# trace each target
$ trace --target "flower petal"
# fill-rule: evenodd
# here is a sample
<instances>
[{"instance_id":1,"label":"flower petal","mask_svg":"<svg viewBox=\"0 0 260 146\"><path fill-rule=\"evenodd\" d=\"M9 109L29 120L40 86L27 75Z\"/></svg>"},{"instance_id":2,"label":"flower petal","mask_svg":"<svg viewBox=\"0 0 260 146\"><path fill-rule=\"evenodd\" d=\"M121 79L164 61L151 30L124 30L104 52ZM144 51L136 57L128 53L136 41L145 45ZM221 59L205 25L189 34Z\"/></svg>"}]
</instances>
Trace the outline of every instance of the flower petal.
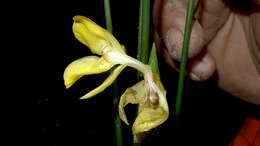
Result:
<instances>
[{"instance_id":1,"label":"flower petal","mask_svg":"<svg viewBox=\"0 0 260 146\"><path fill-rule=\"evenodd\" d=\"M74 17L73 18L74 22L73 27L73 31L76 38L82 43L90 48L91 52L100 55L102 55L102 51L106 48L119 51L123 53L124 53L124 50L119 43L113 36L112 34L95 23L88 18L83 16L76 16Z\"/></svg>"},{"instance_id":2,"label":"flower petal","mask_svg":"<svg viewBox=\"0 0 260 146\"><path fill-rule=\"evenodd\" d=\"M105 81L99 86L82 97L79 99L87 99L94 96L99 93L103 91L114 82L114 81L121 72L127 65L120 65L114 70L113 71Z\"/></svg>"},{"instance_id":3,"label":"flower petal","mask_svg":"<svg viewBox=\"0 0 260 146\"><path fill-rule=\"evenodd\" d=\"M114 64L108 62L101 57L102 58L95 56L86 56L88 57L84 57L77 60L68 65L64 72L63 78L64 76L64 81L66 88L68 88L72 85L80 78L85 75L96 74L104 72L108 70L113 67Z\"/></svg>"},{"instance_id":4,"label":"flower petal","mask_svg":"<svg viewBox=\"0 0 260 146\"><path fill-rule=\"evenodd\" d=\"M129 103L135 104L139 104L138 109L138 114L136 119L133 125L132 129L134 137L134 142L140 142L143 138L145 135L145 133L158 126L164 122L168 117L169 112L168 109L168 105L166 99L166 93L163 87L159 78L159 76L155 75L154 78L155 82L158 87L159 91L152 90L149 85L147 81L142 81L131 87L127 89L121 97L120 99L119 106L119 115L122 120L126 123L128 124L128 122L126 118L125 113L123 108ZM152 100L150 99L157 99L156 101Z\"/></svg>"},{"instance_id":5,"label":"flower petal","mask_svg":"<svg viewBox=\"0 0 260 146\"><path fill-rule=\"evenodd\" d=\"M138 115L133 125L132 129L134 137L134 142L139 142L143 139L145 132L149 131L154 128L155 128L160 125L167 120L169 113L168 106L166 98L166 93L160 80L159 75L155 74L154 75L154 80L156 84L159 88L158 87L159 91L149 91L149 99L154 99L158 98L158 99L157 103L151 100L146 100L145 102L141 102L139 105L138 111ZM156 97L151 97L151 96L155 96Z\"/></svg>"},{"instance_id":6,"label":"flower petal","mask_svg":"<svg viewBox=\"0 0 260 146\"><path fill-rule=\"evenodd\" d=\"M148 88L148 87L144 80L139 82L133 86L126 89L126 90L123 94L120 99L119 106L119 115L122 120L128 125L129 125L128 121L125 114L124 107L129 103L133 104L137 104L141 102L142 99L143 101L145 96L146 97L145 93L146 95Z\"/></svg>"}]
</instances>

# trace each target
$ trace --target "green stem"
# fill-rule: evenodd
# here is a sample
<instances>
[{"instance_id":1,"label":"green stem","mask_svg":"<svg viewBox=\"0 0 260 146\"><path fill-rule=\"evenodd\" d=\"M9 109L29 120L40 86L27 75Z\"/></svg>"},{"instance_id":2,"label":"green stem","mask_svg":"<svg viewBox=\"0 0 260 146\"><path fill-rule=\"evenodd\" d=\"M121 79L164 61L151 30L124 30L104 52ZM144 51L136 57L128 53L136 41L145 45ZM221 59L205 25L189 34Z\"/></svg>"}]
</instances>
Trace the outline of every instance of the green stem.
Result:
<instances>
[{"instance_id":1,"label":"green stem","mask_svg":"<svg viewBox=\"0 0 260 146\"><path fill-rule=\"evenodd\" d=\"M123 146L122 128L121 122L118 112L117 114L116 112L114 122L115 129L116 145L117 146ZM112 21L110 5L110 0L104 0L104 9L105 13L106 27L108 31L112 33L113 31L112 25ZM119 99L118 90L118 86L116 80L113 85L114 87L114 98L113 105L114 109L117 109Z\"/></svg>"},{"instance_id":2,"label":"green stem","mask_svg":"<svg viewBox=\"0 0 260 146\"><path fill-rule=\"evenodd\" d=\"M115 130L116 138L116 145L119 146L123 146L123 142L122 133L121 128L122 130L121 120L118 114L116 114L115 121L115 126L116 132Z\"/></svg>"},{"instance_id":3,"label":"green stem","mask_svg":"<svg viewBox=\"0 0 260 146\"><path fill-rule=\"evenodd\" d=\"M146 64L148 63L148 56L149 42L150 24L150 0L140 0L139 18L139 23L138 40L137 58L137 59ZM143 76L142 75L139 71L137 74L137 80L141 80L139 79ZM139 146L142 144L140 143L134 143L133 146Z\"/></svg>"},{"instance_id":4,"label":"green stem","mask_svg":"<svg viewBox=\"0 0 260 146\"><path fill-rule=\"evenodd\" d=\"M184 79L186 71L187 61L189 45L190 38L192 26L193 11L195 3L195 0L189 0L187 6L188 4L186 16L186 20L184 34L183 47L182 52L180 69L178 85L177 93L175 110L176 114L176 117L177 121L178 121L181 114L181 109L182 99L184 84Z\"/></svg>"},{"instance_id":5,"label":"green stem","mask_svg":"<svg viewBox=\"0 0 260 146\"><path fill-rule=\"evenodd\" d=\"M148 63L149 42L150 26L150 0L140 0L139 18L139 24L138 41L138 50L137 59L146 64ZM139 80L142 75L143 74L138 73L138 78Z\"/></svg>"},{"instance_id":6,"label":"green stem","mask_svg":"<svg viewBox=\"0 0 260 146\"><path fill-rule=\"evenodd\" d=\"M112 33L112 20L111 13L110 4L110 0L104 0L104 9L105 13L106 27L108 31Z\"/></svg>"}]
</instances>

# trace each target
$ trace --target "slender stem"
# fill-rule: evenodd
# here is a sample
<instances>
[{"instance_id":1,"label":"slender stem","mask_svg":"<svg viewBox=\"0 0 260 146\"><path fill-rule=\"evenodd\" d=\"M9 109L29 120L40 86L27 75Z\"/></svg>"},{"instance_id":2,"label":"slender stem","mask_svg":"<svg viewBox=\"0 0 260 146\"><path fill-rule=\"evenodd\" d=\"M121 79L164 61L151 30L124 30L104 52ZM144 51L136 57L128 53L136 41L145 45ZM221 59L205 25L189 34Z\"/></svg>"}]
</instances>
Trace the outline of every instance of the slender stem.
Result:
<instances>
[{"instance_id":1,"label":"slender stem","mask_svg":"<svg viewBox=\"0 0 260 146\"><path fill-rule=\"evenodd\" d=\"M138 46L137 59L146 64L148 63L148 57L149 41L150 23L150 0L140 0L139 18L139 23L138 40ZM141 80L140 79L142 75L139 71L137 74L137 80ZM134 143L133 146L141 146L141 143Z\"/></svg>"},{"instance_id":2,"label":"slender stem","mask_svg":"<svg viewBox=\"0 0 260 146\"><path fill-rule=\"evenodd\" d=\"M104 9L105 13L106 27L108 31L112 33L112 20L111 13L110 4L110 0L104 0Z\"/></svg>"},{"instance_id":3,"label":"slender stem","mask_svg":"<svg viewBox=\"0 0 260 146\"><path fill-rule=\"evenodd\" d=\"M116 112L114 120L115 132L116 142L116 146L123 146L122 128L121 122L118 112L117 114ZM104 9L105 13L106 27L108 31L112 33L113 32L112 25L112 21L110 5L110 0L104 0ZM117 109L118 101L119 103L118 86L116 80L113 85L114 87L114 96L113 105L114 109Z\"/></svg>"},{"instance_id":4,"label":"slender stem","mask_svg":"<svg viewBox=\"0 0 260 146\"><path fill-rule=\"evenodd\" d=\"M137 58L142 62L146 64L148 63L149 42L150 24L150 0L140 0L139 18L139 24L138 41L138 51ZM138 79L143 75L139 73L138 73Z\"/></svg>"},{"instance_id":5,"label":"slender stem","mask_svg":"<svg viewBox=\"0 0 260 146\"><path fill-rule=\"evenodd\" d=\"M117 137L116 140L116 145L119 146L123 146L123 140L122 133L121 128L122 130L121 120L118 114L117 114L115 118L115 129L116 129L115 133Z\"/></svg>"},{"instance_id":6,"label":"slender stem","mask_svg":"<svg viewBox=\"0 0 260 146\"><path fill-rule=\"evenodd\" d=\"M186 16L186 20L184 33L184 37L182 53L181 60L180 71L179 75L178 88L177 90L176 105L175 107L176 117L178 121L181 114L181 109L182 99L184 84L184 79L186 71L187 60L189 45L190 38L192 25L193 11L195 3L195 0L188 0L188 4Z\"/></svg>"}]
</instances>

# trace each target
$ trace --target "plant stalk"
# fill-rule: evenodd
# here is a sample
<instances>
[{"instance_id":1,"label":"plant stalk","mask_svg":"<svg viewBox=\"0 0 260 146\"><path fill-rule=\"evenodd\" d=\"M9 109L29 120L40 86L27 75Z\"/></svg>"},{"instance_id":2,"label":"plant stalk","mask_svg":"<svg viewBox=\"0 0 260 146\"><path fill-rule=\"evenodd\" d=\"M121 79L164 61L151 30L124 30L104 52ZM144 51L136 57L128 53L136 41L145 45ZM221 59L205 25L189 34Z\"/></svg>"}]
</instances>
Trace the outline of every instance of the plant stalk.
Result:
<instances>
[{"instance_id":1,"label":"plant stalk","mask_svg":"<svg viewBox=\"0 0 260 146\"><path fill-rule=\"evenodd\" d=\"M116 146L123 146L123 142L122 129L121 121L118 113L115 114L114 122L116 142ZM107 30L112 33L113 32L112 21L110 5L110 0L104 0L104 10L105 14L106 26ZM114 91L113 109L117 109L118 104L119 100L118 86L116 80L113 85Z\"/></svg>"},{"instance_id":2,"label":"plant stalk","mask_svg":"<svg viewBox=\"0 0 260 146\"><path fill-rule=\"evenodd\" d=\"M137 55L137 59L146 64L148 63L149 42L150 26L150 0L140 0L139 16L139 20L138 41ZM137 75L137 80L139 81L142 76L142 73L138 72ZM141 143L134 143L133 146L141 146ZM139 110L136 110L136 114L137 112Z\"/></svg>"},{"instance_id":3,"label":"plant stalk","mask_svg":"<svg viewBox=\"0 0 260 146\"><path fill-rule=\"evenodd\" d=\"M186 71L188 52L189 48L189 44L192 27L193 9L194 11L195 0L188 0L187 8L186 13L185 28L184 32L184 36L182 52L181 60L179 77L178 84L176 102L175 108L176 116L176 120L178 121L180 120L181 112L182 99L184 87L184 80Z\"/></svg>"},{"instance_id":4,"label":"plant stalk","mask_svg":"<svg viewBox=\"0 0 260 146\"><path fill-rule=\"evenodd\" d=\"M139 22L138 41L137 59L146 64L148 63L149 51L150 26L150 0L140 0L139 18ZM137 79L140 80L140 77L142 77L142 75L139 71Z\"/></svg>"}]
</instances>

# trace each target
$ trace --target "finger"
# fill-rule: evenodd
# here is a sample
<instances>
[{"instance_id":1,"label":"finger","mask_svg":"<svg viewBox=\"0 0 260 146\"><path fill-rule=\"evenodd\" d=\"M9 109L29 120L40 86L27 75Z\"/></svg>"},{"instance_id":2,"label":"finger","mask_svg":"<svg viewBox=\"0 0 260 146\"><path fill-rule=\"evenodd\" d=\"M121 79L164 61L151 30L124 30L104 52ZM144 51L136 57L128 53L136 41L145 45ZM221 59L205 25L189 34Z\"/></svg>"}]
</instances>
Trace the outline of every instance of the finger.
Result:
<instances>
[{"instance_id":1,"label":"finger","mask_svg":"<svg viewBox=\"0 0 260 146\"><path fill-rule=\"evenodd\" d=\"M197 14L200 14L195 18L200 22L202 29L203 27L205 38L205 42L207 43L215 36L217 32L223 25L226 21L230 13L230 11L227 6L223 1L224 0L202 0L199 8L197 12Z\"/></svg>"},{"instance_id":2,"label":"finger","mask_svg":"<svg viewBox=\"0 0 260 146\"><path fill-rule=\"evenodd\" d=\"M165 49L165 45L161 42L163 41L161 40L157 31L155 31L153 37L154 35L154 39L156 47L156 48L161 55L162 53L162 55L164 58L166 62L169 65L174 69L177 71L179 71L178 67L177 66L170 55L167 49Z\"/></svg>"},{"instance_id":3,"label":"finger","mask_svg":"<svg viewBox=\"0 0 260 146\"><path fill-rule=\"evenodd\" d=\"M183 38L184 30L182 27L178 27L181 29L177 29L177 27L175 28L170 28L166 33L164 37L164 41L167 48L171 56L176 60L180 60L182 51L183 43ZM197 21L193 24L190 40L190 46L189 50L188 57L191 58L198 55L201 51L205 43L204 42L204 36L203 31L199 23Z\"/></svg>"},{"instance_id":4,"label":"finger","mask_svg":"<svg viewBox=\"0 0 260 146\"><path fill-rule=\"evenodd\" d=\"M215 63L213 59L207 51L206 50L198 56L197 55L194 59L190 60L190 62L188 66L189 68L189 76L190 76L192 80L197 81L204 81L211 77L215 71L216 70Z\"/></svg>"},{"instance_id":5,"label":"finger","mask_svg":"<svg viewBox=\"0 0 260 146\"><path fill-rule=\"evenodd\" d=\"M160 22L158 20L159 17L157 17L157 21L159 22L155 23L160 27L159 30L161 31L161 35L164 41L165 45L168 50L168 51L173 58L180 61L183 38L186 10L185 1L179 0L169 0L167 1L163 1L161 5L161 9L162 13L161 12ZM189 59L199 54L205 43L204 42L204 35L203 30L201 26L198 21L194 21L192 28L190 43L189 55Z\"/></svg>"}]
</instances>

